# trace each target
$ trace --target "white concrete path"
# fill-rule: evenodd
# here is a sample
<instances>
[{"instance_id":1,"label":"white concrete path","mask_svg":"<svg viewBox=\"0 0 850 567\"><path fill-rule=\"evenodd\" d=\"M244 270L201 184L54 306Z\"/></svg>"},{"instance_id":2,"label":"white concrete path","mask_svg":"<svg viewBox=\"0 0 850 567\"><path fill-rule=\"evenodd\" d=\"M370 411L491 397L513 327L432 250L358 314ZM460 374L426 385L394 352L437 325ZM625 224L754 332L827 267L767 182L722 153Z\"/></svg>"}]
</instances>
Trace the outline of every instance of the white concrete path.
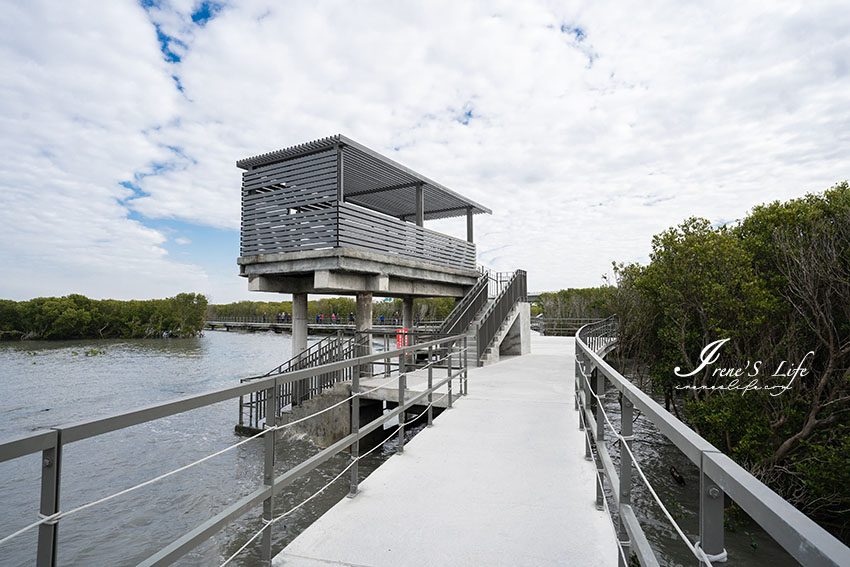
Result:
<instances>
[{"instance_id":1,"label":"white concrete path","mask_svg":"<svg viewBox=\"0 0 850 567\"><path fill-rule=\"evenodd\" d=\"M577 428L577 415L573 408L574 339L534 336L531 355L510 358L489 367L471 369L469 377L469 395L458 400L456 406L436 419L432 428L423 430L406 445L404 453L392 457L360 484L361 491L354 499L343 499L305 531L274 559L274 566L320 567L324 566L386 567L423 566L544 566L548 565L613 566L617 560L616 540L609 518L595 508L594 465L584 459L583 435Z\"/></svg>"}]
</instances>

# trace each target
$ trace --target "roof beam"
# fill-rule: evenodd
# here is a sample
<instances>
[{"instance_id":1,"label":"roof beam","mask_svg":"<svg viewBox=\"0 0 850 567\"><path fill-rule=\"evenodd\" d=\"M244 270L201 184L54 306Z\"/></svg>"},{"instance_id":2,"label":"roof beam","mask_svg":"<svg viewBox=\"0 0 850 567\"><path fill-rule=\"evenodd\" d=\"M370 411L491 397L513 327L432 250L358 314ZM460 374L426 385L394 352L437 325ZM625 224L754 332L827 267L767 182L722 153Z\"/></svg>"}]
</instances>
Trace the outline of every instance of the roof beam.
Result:
<instances>
[{"instance_id":1,"label":"roof beam","mask_svg":"<svg viewBox=\"0 0 850 567\"><path fill-rule=\"evenodd\" d=\"M476 208L471 206L465 205L461 206L451 207L441 209L427 210L424 211L425 215L436 213L450 212L455 211L471 211L471 214L475 214ZM406 220L410 217L415 217L415 212L413 213L406 213L398 217L403 220ZM479 209L477 210L481 213L485 212Z\"/></svg>"},{"instance_id":2,"label":"roof beam","mask_svg":"<svg viewBox=\"0 0 850 567\"><path fill-rule=\"evenodd\" d=\"M407 188L413 188L422 185L418 182L410 182L406 183L382 187L359 191L352 191L347 193L347 197L353 197L397 190Z\"/></svg>"}]
</instances>

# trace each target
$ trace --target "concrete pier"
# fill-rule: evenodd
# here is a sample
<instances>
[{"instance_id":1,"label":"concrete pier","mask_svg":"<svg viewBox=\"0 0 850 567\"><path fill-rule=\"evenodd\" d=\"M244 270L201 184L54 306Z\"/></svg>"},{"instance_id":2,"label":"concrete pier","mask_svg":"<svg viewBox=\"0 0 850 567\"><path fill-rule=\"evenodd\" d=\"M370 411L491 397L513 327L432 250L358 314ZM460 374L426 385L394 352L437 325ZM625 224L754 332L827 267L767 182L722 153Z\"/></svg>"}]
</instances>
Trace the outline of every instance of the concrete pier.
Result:
<instances>
[{"instance_id":1,"label":"concrete pier","mask_svg":"<svg viewBox=\"0 0 850 567\"><path fill-rule=\"evenodd\" d=\"M306 567L333 566L387 567L465 565L477 566L556 565L611 566L617 563L617 547L613 528L605 513L595 509L595 473L593 463L584 460L584 441L573 406L574 368L573 338L533 337L531 355L504 358L498 364L469 370L469 394L435 420L434 427L422 431L405 446L404 454L393 456L361 483L358 496L341 501L305 531L275 558L273 565Z\"/></svg>"},{"instance_id":2,"label":"concrete pier","mask_svg":"<svg viewBox=\"0 0 850 567\"><path fill-rule=\"evenodd\" d=\"M414 325L414 299L410 297L403 298L402 313L402 328L409 329L413 329Z\"/></svg>"}]
</instances>

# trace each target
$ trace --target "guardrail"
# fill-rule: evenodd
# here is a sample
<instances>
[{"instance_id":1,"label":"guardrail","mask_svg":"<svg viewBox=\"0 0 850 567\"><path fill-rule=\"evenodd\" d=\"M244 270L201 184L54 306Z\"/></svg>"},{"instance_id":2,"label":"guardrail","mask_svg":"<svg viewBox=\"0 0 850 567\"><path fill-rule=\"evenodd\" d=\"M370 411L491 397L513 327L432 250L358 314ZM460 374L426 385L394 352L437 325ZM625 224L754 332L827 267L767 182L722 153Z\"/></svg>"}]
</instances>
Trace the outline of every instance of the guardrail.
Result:
<instances>
[{"instance_id":1,"label":"guardrail","mask_svg":"<svg viewBox=\"0 0 850 567\"><path fill-rule=\"evenodd\" d=\"M617 529L620 549L619 566L628 566L633 551L643 567L659 565L632 508L631 491L633 472L638 474L684 542L702 566L725 560L724 537L724 493L737 503L742 509L803 566L850 566L850 549L672 415L604 361L604 355L616 347L617 318L611 317L600 322L583 326L576 336L576 408L579 414L579 426L586 434L586 459L595 461L597 469L597 506L601 509L607 506L603 482L610 486L618 516ZM700 469L699 518L699 539L695 544L683 533L646 479L631 450L633 410L637 409L669 440ZM605 412L602 401L609 382L621 393L621 412L618 432ZM620 467L617 471L605 446L606 424L619 441Z\"/></svg>"},{"instance_id":2,"label":"guardrail","mask_svg":"<svg viewBox=\"0 0 850 567\"><path fill-rule=\"evenodd\" d=\"M488 290L490 279L490 275L486 270L482 270L481 274L475 284L449 314L438 329L438 332L444 334L457 334L466 332L466 331L478 312L483 308L488 299Z\"/></svg>"},{"instance_id":3,"label":"guardrail","mask_svg":"<svg viewBox=\"0 0 850 567\"><path fill-rule=\"evenodd\" d=\"M531 320L531 329L541 333L545 336L573 336L582 326L603 320L600 318L564 318L542 317L533 317Z\"/></svg>"},{"instance_id":4,"label":"guardrail","mask_svg":"<svg viewBox=\"0 0 850 567\"><path fill-rule=\"evenodd\" d=\"M264 326L270 328L291 329L292 323L291 319L279 319L274 316L264 318L260 316L241 316L216 317L204 321L206 326L222 326L228 324L236 326L240 324ZM333 323L329 317L325 317L320 323L308 322L308 328L331 329L352 329L356 327L354 323L347 321L347 315L345 319L341 318ZM378 317L374 317L372 321L373 326L398 327L402 322L386 316L383 322ZM430 327L442 325L444 320L436 319L416 322L415 326Z\"/></svg>"},{"instance_id":5,"label":"guardrail","mask_svg":"<svg viewBox=\"0 0 850 567\"><path fill-rule=\"evenodd\" d=\"M525 270L517 270L502 288L500 293L482 318L478 328L476 340L477 348L477 360L480 361L510 311L519 301L523 301L527 294L527 279Z\"/></svg>"},{"instance_id":6,"label":"guardrail","mask_svg":"<svg viewBox=\"0 0 850 567\"><path fill-rule=\"evenodd\" d=\"M266 254L341 247L354 248L387 254L454 268L475 270L476 248L474 243L434 231L352 203L334 201L336 190L318 193L312 210L283 214L279 208L300 205L297 195L302 189L292 188L263 193L243 195L243 206L241 240L241 253L243 257Z\"/></svg>"},{"instance_id":7,"label":"guardrail","mask_svg":"<svg viewBox=\"0 0 850 567\"><path fill-rule=\"evenodd\" d=\"M461 335L424 342L408 347L243 382L239 385L137 409L111 416L57 427L0 444L0 463L38 452L42 452L40 520L0 539L0 545L32 529L38 529L36 562L39 567L55 567L57 560L59 521L77 512L95 506L182 471L257 437L264 437L264 474L262 486L229 505L139 564L146 567L170 565L252 508L263 503L264 528L255 537L262 535L262 560L271 562L271 527L279 518L273 516L275 494L332 457L351 448L351 464L342 472L351 471L350 490L353 496L357 491L358 479L359 441L389 421L400 416L398 452L404 451L404 413L413 407L427 405L428 423L432 421L433 393L447 384L448 407L452 407L453 381L459 381L459 396L468 393L468 358ZM341 403L351 402L350 424L352 432L332 445L280 475L275 476L274 463L276 432L292 424L268 427L254 436L207 457L130 488L70 510L59 511L63 447L71 443L265 390L266 415L271 415L274 411L280 386L381 361L388 363L392 357L399 357L399 406L365 425L360 427L359 406L359 372L352 371L352 395ZM425 353L428 359L428 386L424 391L413 394L407 390L405 359L417 353ZM445 363L446 375L441 379L433 377L433 368L437 362ZM436 357L437 352L445 353L441 359ZM307 418L331 409L327 408Z\"/></svg>"},{"instance_id":8,"label":"guardrail","mask_svg":"<svg viewBox=\"0 0 850 567\"><path fill-rule=\"evenodd\" d=\"M261 377L242 378L241 383L262 378L349 359L355 355L357 345L354 337L345 338L340 330L337 334L329 336L313 344L306 350L291 358ZM289 405L296 405L310 399L338 383L351 380L352 368L321 374L293 383L281 383L277 392L274 416L279 416L284 408ZM266 418L266 391L262 390L239 398L239 416L237 433L253 433L261 429Z\"/></svg>"}]
</instances>

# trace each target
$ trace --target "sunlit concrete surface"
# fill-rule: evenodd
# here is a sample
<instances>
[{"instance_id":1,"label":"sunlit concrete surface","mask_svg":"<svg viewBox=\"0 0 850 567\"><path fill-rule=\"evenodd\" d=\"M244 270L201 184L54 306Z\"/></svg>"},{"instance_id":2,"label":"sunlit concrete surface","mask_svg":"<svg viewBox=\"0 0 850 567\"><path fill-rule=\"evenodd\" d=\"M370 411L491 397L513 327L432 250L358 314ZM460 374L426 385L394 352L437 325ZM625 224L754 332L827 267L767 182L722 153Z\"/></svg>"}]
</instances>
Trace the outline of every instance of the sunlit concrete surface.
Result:
<instances>
[{"instance_id":1,"label":"sunlit concrete surface","mask_svg":"<svg viewBox=\"0 0 850 567\"><path fill-rule=\"evenodd\" d=\"M616 565L617 553L614 531L606 514L595 509L594 465L584 459L584 437L577 427L577 415L573 408L574 339L533 336L531 355L505 359L496 365L470 370L469 393L408 443L403 454L392 457L361 484L357 497L342 500L298 537L274 559L274 566L363 566L376 567L470 565L504 566L533 565Z\"/></svg>"}]
</instances>

